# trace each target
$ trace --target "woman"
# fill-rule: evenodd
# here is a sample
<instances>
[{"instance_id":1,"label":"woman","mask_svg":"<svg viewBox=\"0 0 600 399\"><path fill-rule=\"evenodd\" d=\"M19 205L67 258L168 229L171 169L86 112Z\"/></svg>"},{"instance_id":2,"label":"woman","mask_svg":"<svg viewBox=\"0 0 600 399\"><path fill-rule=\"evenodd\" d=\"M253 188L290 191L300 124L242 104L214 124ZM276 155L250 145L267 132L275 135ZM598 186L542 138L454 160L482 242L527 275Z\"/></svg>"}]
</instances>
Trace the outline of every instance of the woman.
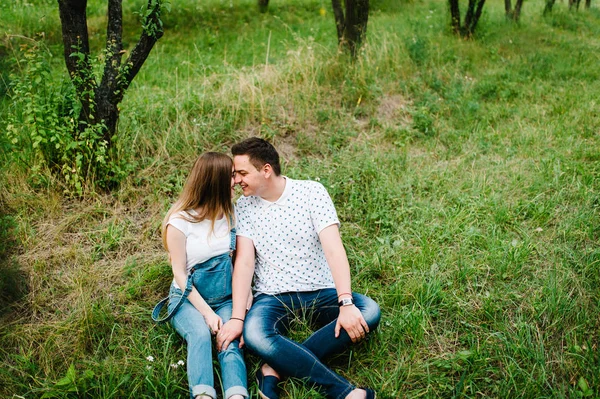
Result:
<instances>
[{"instance_id":1,"label":"woman","mask_svg":"<svg viewBox=\"0 0 600 399\"><path fill-rule=\"evenodd\" d=\"M232 307L231 294L232 254L235 249L235 229L233 224L234 216L232 201L234 186L232 161L227 155L209 151L197 159L186 182L180 197L171 208L164 219L162 231L163 243L169 254L174 276L169 296L169 315L160 322L171 318L171 324L187 342L187 370L191 396L196 399L216 399L212 366L211 336L216 334L224 322L230 320ZM239 342L232 342L227 349L218 353L225 399L243 399L248 397L246 371L243 355L239 347ZM161 309L155 310L155 317ZM241 318L236 321L243 323Z\"/></svg>"}]
</instances>

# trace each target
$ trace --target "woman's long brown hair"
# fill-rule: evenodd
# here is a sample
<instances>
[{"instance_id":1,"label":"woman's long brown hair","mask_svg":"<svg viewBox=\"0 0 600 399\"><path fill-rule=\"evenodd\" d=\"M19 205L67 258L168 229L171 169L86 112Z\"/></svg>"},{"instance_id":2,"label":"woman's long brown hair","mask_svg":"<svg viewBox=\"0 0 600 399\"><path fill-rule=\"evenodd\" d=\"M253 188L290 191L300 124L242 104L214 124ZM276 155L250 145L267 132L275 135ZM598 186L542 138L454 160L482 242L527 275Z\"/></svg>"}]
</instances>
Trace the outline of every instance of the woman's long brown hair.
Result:
<instances>
[{"instance_id":1,"label":"woman's long brown hair","mask_svg":"<svg viewBox=\"0 0 600 399\"><path fill-rule=\"evenodd\" d=\"M217 219L222 215L227 218L229 225L233 220L234 212L232 202L231 191L232 161L230 157L224 154L215 152L207 152L200 156L196 161L187 179L179 198L169 210L162 223L162 238L163 246L168 250L166 239L167 224L171 216L181 211L186 211L182 217L191 222L211 221L211 233ZM188 212L194 210L198 213L193 215Z\"/></svg>"}]
</instances>

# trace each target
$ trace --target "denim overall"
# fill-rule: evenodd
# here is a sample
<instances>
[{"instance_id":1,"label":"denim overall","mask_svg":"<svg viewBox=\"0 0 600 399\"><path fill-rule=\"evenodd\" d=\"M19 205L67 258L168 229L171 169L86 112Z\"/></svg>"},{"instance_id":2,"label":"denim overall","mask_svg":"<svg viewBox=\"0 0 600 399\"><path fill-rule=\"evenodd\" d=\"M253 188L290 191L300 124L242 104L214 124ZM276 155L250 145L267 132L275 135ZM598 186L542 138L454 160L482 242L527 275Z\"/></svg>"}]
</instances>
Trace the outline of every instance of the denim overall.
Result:
<instances>
[{"instance_id":1,"label":"denim overall","mask_svg":"<svg viewBox=\"0 0 600 399\"><path fill-rule=\"evenodd\" d=\"M186 299L194 286L205 301L225 323L230 319L232 310L232 255L235 248L235 227L230 232L230 251L193 266L188 275L184 291L172 285L170 289L169 297L163 299L155 307L152 313L153 320L159 323L163 323L169 320L177 331L187 342L187 369L191 398L203 394L216 398L212 362L212 334L201 313ZM236 394L248 397L245 365L243 356L237 340L230 344L226 350L218 352L218 359L221 366L221 379L226 398ZM168 300L168 313L164 318L159 318L160 312Z\"/></svg>"}]
</instances>

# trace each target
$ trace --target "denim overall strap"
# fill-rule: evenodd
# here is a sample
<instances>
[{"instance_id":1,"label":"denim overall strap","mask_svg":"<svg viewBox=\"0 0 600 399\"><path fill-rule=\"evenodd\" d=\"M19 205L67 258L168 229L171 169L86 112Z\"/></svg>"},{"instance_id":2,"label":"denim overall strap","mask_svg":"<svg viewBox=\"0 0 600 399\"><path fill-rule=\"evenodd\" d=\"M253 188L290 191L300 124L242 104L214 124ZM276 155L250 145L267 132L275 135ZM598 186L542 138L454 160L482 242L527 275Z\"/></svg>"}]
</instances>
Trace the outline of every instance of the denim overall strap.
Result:
<instances>
[{"instance_id":1,"label":"denim overall strap","mask_svg":"<svg viewBox=\"0 0 600 399\"><path fill-rule=\"evenodd\" d=\"M194 266L190 271L187 277L186 286L184 291L178 302L175 306L165 317L161 318L159 317L160 313L163 308L167 303L170 297L168 296L157 303L152 312L152 319L156 322L160 324L166 322L172 318L179 308L184 302L189 294L192 290L193 284L192 276L195 271L200 264ZM236 248L236 230L234 226L230 231L230 247L229 256L232 256ZM233 221L231 217L230 222L233 226Z\"/></svg>"}]
</instances>

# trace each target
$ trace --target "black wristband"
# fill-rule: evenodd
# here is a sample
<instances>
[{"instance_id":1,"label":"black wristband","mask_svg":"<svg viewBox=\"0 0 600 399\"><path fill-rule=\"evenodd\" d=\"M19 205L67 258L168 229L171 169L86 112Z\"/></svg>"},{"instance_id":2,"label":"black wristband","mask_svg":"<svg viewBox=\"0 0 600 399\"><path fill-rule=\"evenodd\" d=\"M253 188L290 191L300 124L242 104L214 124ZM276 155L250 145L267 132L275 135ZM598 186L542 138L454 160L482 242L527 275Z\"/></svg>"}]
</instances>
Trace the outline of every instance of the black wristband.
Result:
<instances>
[{"instance_id":1,"label":"black wristband","mask_svg":"<svg viewBox=\"0 0 600 399\"><path fill-rule=\"evenodd\" d=\"M234 317L230 317L230 320L238 320L242 322L246 321L245 320L240 318Z\"/></svg>"}]
</instances>

